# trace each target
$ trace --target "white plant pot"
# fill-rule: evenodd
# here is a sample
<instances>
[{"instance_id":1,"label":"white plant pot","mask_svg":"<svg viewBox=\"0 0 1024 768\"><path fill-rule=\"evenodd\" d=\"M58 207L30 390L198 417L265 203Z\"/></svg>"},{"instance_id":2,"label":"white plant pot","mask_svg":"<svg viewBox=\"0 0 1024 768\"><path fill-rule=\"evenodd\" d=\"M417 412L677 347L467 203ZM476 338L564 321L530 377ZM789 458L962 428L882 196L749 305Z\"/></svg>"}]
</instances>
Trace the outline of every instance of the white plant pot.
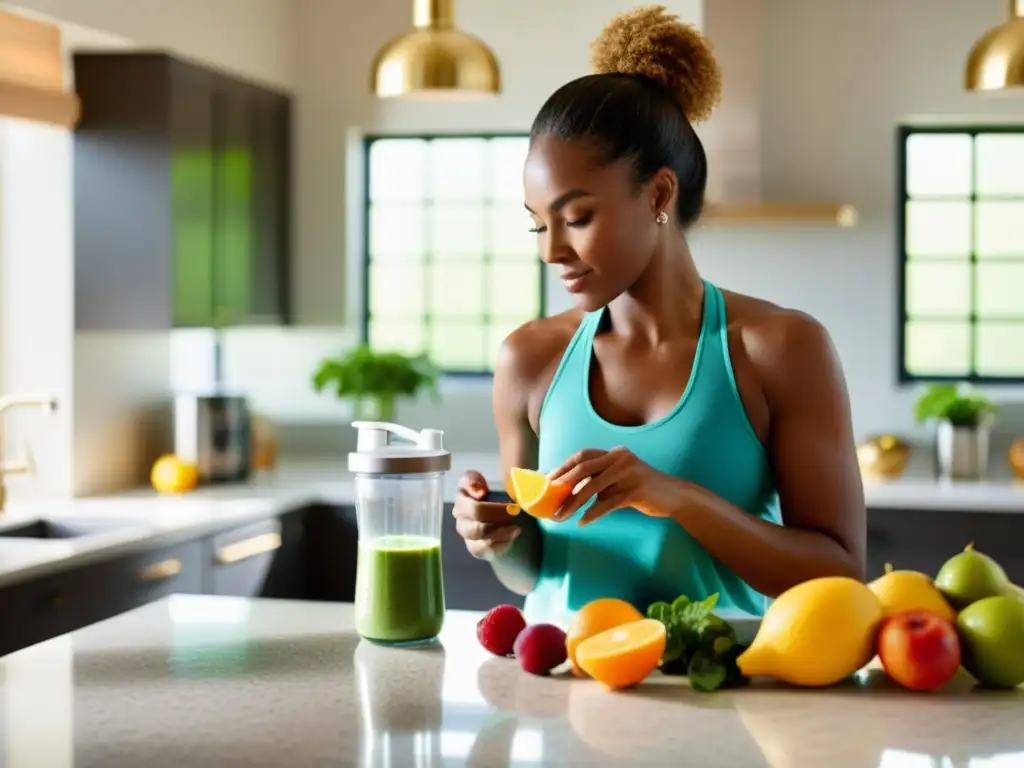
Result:
<instances>
[{"instance_id":1,"label":"white plant pot","mask_svg":"<svg viewBox=\"0 0 1024 768\"><path fill-rule=\"evenodd\" d=\"M990 427L986 425L972 426L956 426L946 421L940 421L937 426L937 457L940 476L947 479L969 480L980 479L987 476L990 447Z\"/></svg>"}]
</instances>

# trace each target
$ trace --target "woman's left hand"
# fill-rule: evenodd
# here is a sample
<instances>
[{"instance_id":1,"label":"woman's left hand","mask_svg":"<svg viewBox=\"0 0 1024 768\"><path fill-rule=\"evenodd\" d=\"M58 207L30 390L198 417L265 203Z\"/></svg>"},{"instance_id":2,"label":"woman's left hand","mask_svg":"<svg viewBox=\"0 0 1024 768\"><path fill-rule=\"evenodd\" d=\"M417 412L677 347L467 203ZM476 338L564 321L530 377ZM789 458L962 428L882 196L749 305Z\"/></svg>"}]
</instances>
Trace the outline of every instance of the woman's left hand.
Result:
<instances>
[{"instance_id":1,"label":"woman's left hand","mask_svg":"<svg viewBox=\"0 0 1024 768\"><path fill-rule=\"evenodd\" d=\"M577 453L548 475L550 480L575 486L585 479L590 480L566 501L554 517L559 521L568 519L591 499L596 499L578 522L581 526L617 509L631 507L645 514L656 517L668 517L678 500L681 481L654 469L625 448L618 447L611 450L587 449Z\"/></svg>"}]
</instances>

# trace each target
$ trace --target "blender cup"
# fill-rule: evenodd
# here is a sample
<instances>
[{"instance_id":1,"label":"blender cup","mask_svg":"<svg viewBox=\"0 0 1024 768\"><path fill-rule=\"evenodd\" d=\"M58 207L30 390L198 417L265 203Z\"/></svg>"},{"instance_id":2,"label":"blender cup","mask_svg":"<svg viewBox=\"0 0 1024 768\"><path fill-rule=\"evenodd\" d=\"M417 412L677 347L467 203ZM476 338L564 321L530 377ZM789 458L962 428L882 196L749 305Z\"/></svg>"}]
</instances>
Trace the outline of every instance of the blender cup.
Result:
<instances>
[{"instance_id":1,"label":"blender cup","mask_svg":"<svg viewBox=\"0 0 1024 768\"><path fill-rule=\"evenodd\" d=\"M352 424L358 431L357 449L348 456L348 469L355 474L358 553L354 609L357 633L364 639L384 645L412 645L434 641L442 628L445 610L441 552L444 475L451 465L451 456L443 447L443 432L427 429L418 432L396 424L358 421ZM391 435L405 439L406 443L389 444Z\"/></svg>"}]
</instances>

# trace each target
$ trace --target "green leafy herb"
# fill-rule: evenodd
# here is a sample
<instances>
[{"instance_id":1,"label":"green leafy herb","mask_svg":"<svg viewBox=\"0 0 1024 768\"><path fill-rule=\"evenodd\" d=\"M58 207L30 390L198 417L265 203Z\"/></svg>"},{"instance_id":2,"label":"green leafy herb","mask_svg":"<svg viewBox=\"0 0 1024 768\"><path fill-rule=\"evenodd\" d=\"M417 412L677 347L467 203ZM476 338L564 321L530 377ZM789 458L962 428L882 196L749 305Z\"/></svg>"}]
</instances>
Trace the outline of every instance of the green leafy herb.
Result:
<instances>
[{"instance_id":1,"label":"green leafy herb","mask_svg":"<svg viewBox=\"0 0 1024 768\"><path fill-rule=\"evenodd\" d=\"M735 631L731 625L713 612L720 596L716 593L696 603L683 594L670 603L661 600L648 606L647 616L663 623L667 629L666 646L660 667L663 674L689 676L692 689L703 692L716 690L722 687L740 685L745 681L736 664L736 660L744 648L737 643Z\"/></svg>"},{"instance_id":2,"label":"green leafy herb","mask_svg":"<svg viewBox=\"0 0 1024 768\"><path fill-rule=\"evenodd\" d=\"M691 657L688 667L688 675L691 686L694 690L701 692L710 692L719 689L725 681L727 676L726 666L723 662L701 650L697 650Z\"/></svg>"}]
</instances>

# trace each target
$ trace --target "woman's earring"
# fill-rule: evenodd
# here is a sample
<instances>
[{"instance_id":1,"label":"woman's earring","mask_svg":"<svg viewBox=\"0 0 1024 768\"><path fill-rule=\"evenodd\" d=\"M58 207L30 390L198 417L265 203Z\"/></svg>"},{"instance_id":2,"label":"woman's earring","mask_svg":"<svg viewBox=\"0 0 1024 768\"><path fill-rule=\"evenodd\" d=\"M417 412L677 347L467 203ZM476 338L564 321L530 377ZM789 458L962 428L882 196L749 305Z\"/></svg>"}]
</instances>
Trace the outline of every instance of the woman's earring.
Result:
<instances>
[{"instance_id":1,"label":"woman's earring","mask_svg":"<svg viewBox=\"0 0 1024 768\"><path fill-rule=\"evenodd\" d=\"M656 224L663 225L668 222L668 215L665 211L661 211L656 218Z\"/></svg>"}]
</instances>

